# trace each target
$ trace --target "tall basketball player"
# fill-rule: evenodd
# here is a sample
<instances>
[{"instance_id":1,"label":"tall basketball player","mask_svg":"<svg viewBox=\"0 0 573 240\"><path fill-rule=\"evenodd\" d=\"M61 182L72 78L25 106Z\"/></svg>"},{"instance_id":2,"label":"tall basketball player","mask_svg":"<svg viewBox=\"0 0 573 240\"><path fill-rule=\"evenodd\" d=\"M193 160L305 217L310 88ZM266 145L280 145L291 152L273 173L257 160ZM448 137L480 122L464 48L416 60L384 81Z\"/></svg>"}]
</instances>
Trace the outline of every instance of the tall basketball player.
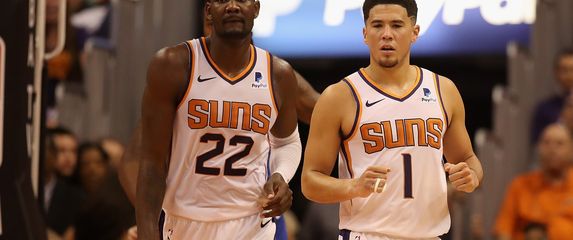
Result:
<instances>
[{"instance_id":1,"label":"tall basketball player","mask_svg":"<svg viewBox=\"0 0 573 240\"><path fill-rule=\"evenodd\" d=\"M460 94L451 80L416 66L410 65L410 47L417 39L420 27L416 25L417 6L414 0L365 0L363 7L365 26L363 30L364 40L370 51L370 65L354 73L326 89L319 99L312 116L310 133L305 155L302 179L302 189L306 197L320 203L340 202L340 239L434 239L447 232L450 226L450 221L446 197L446 172L455 189L471 193L479 184L483 175L481 165L474 153L465 126L464 106ZM339 153L339 178L329 177ZM443 154L449 162L442 166Z\"/></svg>"},{"instance_id":2,"label":"tall basketball player","mask_svg":"<svg viewBox=\"0 0 573 240\"><path fill-rule=\"evenodd\" d=\"M296 80L292 68L284 61L271 55L267 52L251 45L251 31L260 7L258 0L214 0L207 2L208 16L213 23L213 33L210 38L195 39L180 45L163 49L156 54L148 69L148 82L144 94L142 112L142 131L143 157L140 167L136 199L138 234L140 239L180 239L273 239L275 227L270 218L261 222L261 217L267 218L280 215L290 207L292 195L287 183L293 175L300 160L301 147L298 135L295 104L296 92ZM165 213L164 223L158 225L162 208Z\"/></svg>"}]
</instances>

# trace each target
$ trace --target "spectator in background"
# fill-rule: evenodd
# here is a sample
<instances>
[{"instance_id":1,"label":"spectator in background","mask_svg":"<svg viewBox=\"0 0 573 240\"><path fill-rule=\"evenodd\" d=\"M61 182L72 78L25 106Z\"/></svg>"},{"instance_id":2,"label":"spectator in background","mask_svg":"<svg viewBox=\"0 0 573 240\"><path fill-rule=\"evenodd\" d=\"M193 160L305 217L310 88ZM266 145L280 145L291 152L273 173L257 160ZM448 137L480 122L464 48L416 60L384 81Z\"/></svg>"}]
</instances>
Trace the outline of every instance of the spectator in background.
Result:
<instances>
[{"instance_id":1,"label":"spectator in background","mask_svg":"<svg viewBox=\"0 0 573 240\"><path fill-rule=\"evenodd\" d=\"M74 230L73 223L76 221L80 207L84 197L80 189L75 186L68 183L68 181L64 181L58 177L57 164L61 157L62 153L58 149L57 142L61 144L70 136L66 131L63 135L61 129L53 129L48 131L46 140L44 165L45 169L44 194L44 207L49 240L57 240L59 239L70 240L74 239Z\"/></svg>"},{"instance_id":2,"label":"spectator in background","mask_svg":"<svg viewBox=\"0 0 573 240\"><path fill-rule=\"evenodd\" d=\"M65 128L61 127L57 127L48 130L48 134L52 139L55 149L55 155L56 159L55 166L55 171L58 176L63 180L70 181L73 174L76 168L77 162L77 140L75 136L72 132Z\"/></svg>"},{"instance_id":3,"label":"spectator in background","mask_svg":"<svg viewBox=\"0 0 573 240\"><path fill-rule=\"evenodd\" d=\"M508 239L519 240L525 239L525 233L531 234L526 227L534 223L545 225L550 240L569 239L573 234L573 172L571 165L573 158L573 139L568 129L563 124L551 124L543 131L538 142L538 148L540 163L540 169L519 176L513 180L508 189L496 221L494 232L499 240L504 240Z\"/></svg>"},{"instance_id":4,"label":"spectator in background","mask_svg":"<svg viewBox=\"0 0 573 240\"><path fill-rule=\"evenodd\" d=\"M535 111L532 122L531 137L532 143L537 142L542 130L548 125L555 122L559 119L559 115L563 107L566 96L570 93L573 86L573 49L560 52L555 61L555 76L561 87L561 92L539 103Z\"/></svg>"},{"instance_id":5,"label":"spectator in background","mask_svg":"<svg viewBox=\"0 0 573 240\"><path fill-rule=\"evenodd\" d=\"M569 94L569 95L566 99L562 110L560 120L571 132L573 135L573 94Z\"/></svg>"},{"instance_id":6,"label":"spectator in background","mask_svg":"<svg viewBox=\"0 0 573 240\"><path fill-rule=\"evenodd\" d=\"M75 179L77 180L88 195L94 194L102 184L108 175L110 170L109 161L109 156L99 144L89 142L81 145L78 151L78 166L75 172Z\"/></svg>"},{"instance_id":7,"label":"spectator in background","mask_svg":"<svg viewBox=\"0 0 573 240\"><path fill-rule=\"evenodd\" d=\"M88 194L88 198L81 210L75 225L76 231L76 239L87 240L113 240L122 239L126 236L128 228L135 224L135 212L120 185L116 173L109 164L109 156L104 150L102 146L96 143L86 143L81 146L78 154L79 158L78 165L77 176L83 186Z\"/></svg>"}]
</instances>

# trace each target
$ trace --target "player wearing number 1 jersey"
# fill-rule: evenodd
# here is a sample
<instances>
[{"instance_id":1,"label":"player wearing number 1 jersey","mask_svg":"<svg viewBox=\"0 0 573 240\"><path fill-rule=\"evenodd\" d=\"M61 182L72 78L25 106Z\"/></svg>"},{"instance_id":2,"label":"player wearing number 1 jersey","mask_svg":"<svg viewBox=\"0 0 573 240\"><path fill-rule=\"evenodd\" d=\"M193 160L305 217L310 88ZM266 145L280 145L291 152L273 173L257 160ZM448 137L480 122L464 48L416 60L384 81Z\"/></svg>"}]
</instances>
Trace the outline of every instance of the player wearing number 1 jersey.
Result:
<instances>
[{"instance_id":1,"label":"player wearing number 1 jersey","mask_svg":"<svg viewBox=\"0 0 573 240\"><path fill-rule=\"evenodd\" d=\"M297 129L296 100L296 79L292 69L286 62L251 44L251 30L260 6L258 0L210 0L206 4L207 16L213 24L213 34L208 38L197 39L159 51L150 64L148 71L148 81L143 99L142 118L142 156L137 185L136 208L139 239L204 239L274 239L275 225L271 218L280 215L290 207L292 195L287 183L294 174L300 160L301 147ZM164 221L160 221L160 210L164 211Z\"/></svg>"},{"instance_id":2,"label":"player wearing number 1 jersey","mask_svg":"<svg viewBox=\"0 0 573 240\"><path fill-rule=\"evenodd\" d=\"M454 84L448 79L425 69L410 64L410 48L417 38L419 31L416 21L417 6L414 0L365 0L363 8L365 21L364 40L370 50L370 66L361 69L326 89L315 107L311 121L310 135L306 148L302 179L302 189L305 196L314 201L322 203L340 202L340 239L435 239L449 230L450 220L447 205L446 173L449 173L449 179L457 190L471 192L478 186L483 174L480 163L473 151L465 126L465 116L463 102ZM339 178L329 177L338 155L339 159ZM444 154L449 162L443 165L442 160Z\"/></svg>"}]
</instances>

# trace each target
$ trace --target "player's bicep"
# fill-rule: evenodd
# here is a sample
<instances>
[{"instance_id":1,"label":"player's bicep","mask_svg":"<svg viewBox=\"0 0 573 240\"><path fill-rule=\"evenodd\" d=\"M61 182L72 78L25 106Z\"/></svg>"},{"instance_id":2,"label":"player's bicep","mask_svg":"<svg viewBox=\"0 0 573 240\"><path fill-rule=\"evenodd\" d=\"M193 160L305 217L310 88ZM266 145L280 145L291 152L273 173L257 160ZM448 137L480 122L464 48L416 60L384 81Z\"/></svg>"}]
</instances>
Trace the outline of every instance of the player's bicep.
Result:
<instances>
[{"instance_id":1,"label":"player's bicep","mask_svg":"<svg viewBox=\"0 0 573 240\"><path fill-rule=\"evenodd\" d=\"M181 89L185 90L186 81L185 74L186 71L184 63L177 61L178 55L173 49L169 51L163 49L155 56L149 66L147 76L147 84L145 88L142 103L142 149L154 157L163 157L168 150L173 127L173 122L177 109Z\"/></svg>"},{"instance_id":2,"label":"player's bicep","mask_svg":"<svg viewBox=\"0 0 573 240\"><path fill-rule=\"evenodd\" d=\"M444 155L449 162L454 164L468 159L475 155L472 146L465 124L465 110L462 98L458 90L451 80L447 79L441 80L443 86L442 91L445 95L443 96L446 110L449 113L450 121L448 128L445 134L443 142L444 148Z\"/></svg>"},{"instance_id":3,"label":"player's bicep","mask_svg":"<svg viewBox=\"0 0 573 240\"><path fill-rule=\"evenodd\" d=\"M341 99L334 93L335 89L331 86L325 90L319 99L314 109L311 119L310 130L305 152L305 158L303 171L317 171L327 175L330 175L338 155L339 145L341 140L340 133L342 118L340 112L342 108L339 103Z\"/></svg>"},{"instance_id":4,"label":"player's bicep","mask_svg":"<svg viewBox=\"0 0 573 240\"><path fill-rule=\"evenodd\" d=\"M272 134L277 137L282 138L290 136L295 129L296 129L297 123L296 100L298 95L297 90L297 82L292 67L285 61L279 58L275 57L273 59L273 68L274 70L272 78L275 92L278 91L278 109L278 116L271 130Z\"/></svg>"}]
</instances>

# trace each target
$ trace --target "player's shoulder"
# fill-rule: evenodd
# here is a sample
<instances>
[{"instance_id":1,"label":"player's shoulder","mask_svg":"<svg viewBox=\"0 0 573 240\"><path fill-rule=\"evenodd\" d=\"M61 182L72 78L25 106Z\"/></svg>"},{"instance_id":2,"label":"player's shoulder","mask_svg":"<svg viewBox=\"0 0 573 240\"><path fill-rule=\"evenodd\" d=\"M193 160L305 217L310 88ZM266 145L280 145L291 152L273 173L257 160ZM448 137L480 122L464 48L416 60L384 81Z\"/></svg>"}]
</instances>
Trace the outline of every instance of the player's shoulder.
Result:
<instances>
[{"instance_id":1,"label":"player's shoulder","mask_svg":"<svg viewBox=\"0 0 573 240\"><path fill-rule=\"evenodd\" d=\"M449 105L458 105L458 103L461 99L461 97L458 89L454 81L447 77L436 73L436 79L440 92L441 95L445 103L446 107Z\"/></svg>"},{"instance_id":2,"label":"player's shoulder","mask_svg":"<svg viewBox=\"0 0 573 240\"><path fill-rule=\"evenodd\" d=\"M336 103L343 103L348 102L348 101L353 99L353 95L352 90L348 83L344 80L339 81L339 82L332 84L325 89L321 95L319 99L319 100L331 102Z\"/></svg>"},{"instance_id":3,"label":"player's shoulder","mask_svg":"<svg viewBox=\"0 0 573 240\"><path fill-rule=\"evenodd\" d=\"M271 60L272 62L272 70L274 75L279 77L282 81L282 79L295 80L294 75L294 71L290 63L283 59L279 57L273 55Z\"/></svg>"},{"instance_id":4,"label":"player's shoulder","mask_svg":"<svg viewBox=\"0 0 573 240\"><path fill-rule=\"evenodd\" d=\"M454 82L449 78L445 76L438 73L432 72L432 73L436 74L437 80L442 91L447 90L445 91L452 90L457 90L457 88Z\"/></svg>"},{"instance_id":5,"label":"player's shoulder","mask_svg":"<svg viewBox=\"0 0 573 240\"><path fill-rule=\"evenodd\" d=\"M159 67L163 69L170 70L175 70L176 68L185 67L188 65L189 57L189 51L185 44L177 44L179 45L169 46L165 47L157 51L154 55L150 64L150 66L154 66Z\"/></svg>"},{"instance_id":6,"label":"player's shoulder","mask_svg":"<svg viewBox=\"0 0 573 240\"><path fill-rule=\"evenodd\" d=\"M355 110L358 105L354 99L351 87L343 80L339 81L339 82L332 84L325 89L320 96L317 102L313 112L313 120L315 114L318 116L322 116L330 121L336 122L345 119L349 118L349 116L354 116Z\"/></svg>"},{"instance_id":7,"label":"player's shoulder","mask_svg":"<svg viewBox=\"0 0 573 240\"><path fill-rule=\"evenodd\" d=\"M187 89L188 82L186 76L188 71L189 61L189 53L186 45L178 45L165 47L157 51L150 61L147 72L148 85L164 89L168 89L174 94L180 95L181 89Z\"/></svg>"}]
</instances>

